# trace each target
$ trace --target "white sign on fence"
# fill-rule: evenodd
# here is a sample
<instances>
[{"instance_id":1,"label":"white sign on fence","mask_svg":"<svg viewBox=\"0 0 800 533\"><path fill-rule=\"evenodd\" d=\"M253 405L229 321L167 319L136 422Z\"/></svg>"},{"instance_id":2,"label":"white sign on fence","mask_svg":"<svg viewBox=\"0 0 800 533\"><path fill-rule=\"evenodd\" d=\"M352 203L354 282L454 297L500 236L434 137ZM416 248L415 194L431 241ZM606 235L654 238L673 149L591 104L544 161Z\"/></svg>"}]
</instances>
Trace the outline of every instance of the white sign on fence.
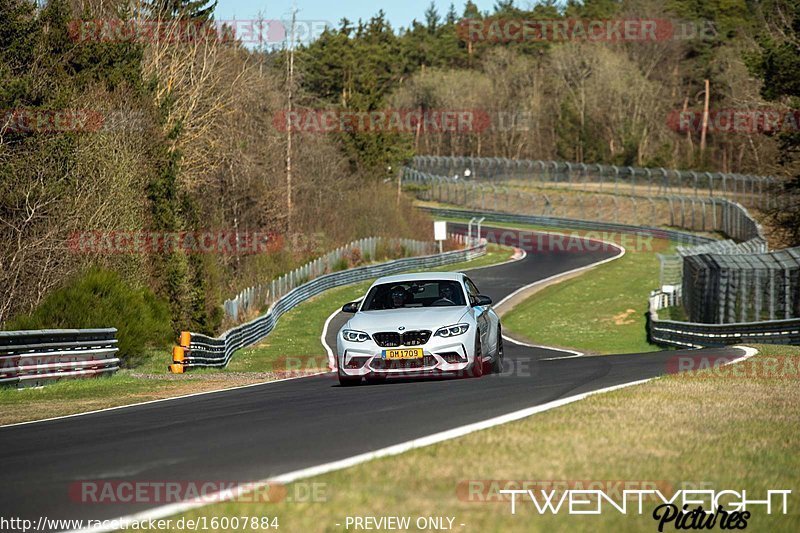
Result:
<instances>
[{"instance_id":1,"label":"white sign on fence","mask_svg":"<svg viewBox=\"0 0 800 533\"><path fill-rule=\"evenodd\" d=\"M434 221L434 240L438 241L442 241L447 239L447 221Z\"/></svg>"}]
</instances>

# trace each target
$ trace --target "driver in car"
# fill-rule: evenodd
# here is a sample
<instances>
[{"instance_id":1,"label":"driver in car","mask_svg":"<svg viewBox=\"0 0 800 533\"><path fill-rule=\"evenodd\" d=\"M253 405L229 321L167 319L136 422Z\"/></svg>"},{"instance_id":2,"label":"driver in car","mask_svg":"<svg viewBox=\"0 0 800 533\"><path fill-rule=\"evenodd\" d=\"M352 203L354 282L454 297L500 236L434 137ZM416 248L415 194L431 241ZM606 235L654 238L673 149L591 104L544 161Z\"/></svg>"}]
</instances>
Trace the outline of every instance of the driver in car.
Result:
<instances>
[{"instance_id":1,"label":"driver in car","mask_svg":"<svg viewBox=\"0 0 800 533\"><path fill-rule=\"evenodd\" d=\"M433 305L441 306L442 305L455 305L454 290L452 284L448 283L441 283L439 286L439 299L434 302Z\"/></svg>"},{"instance_id":2,"label":"driver in car","mask_svg":"<svg viewBox=\"0 0 800 533\"><path fill-rule=\"evenodd\" d=\"M407 301L408 297L406 290L401 286L396 286L391 291L391 299L393 308L400 308L404 307Z\"/></svg>"}]
</instances>

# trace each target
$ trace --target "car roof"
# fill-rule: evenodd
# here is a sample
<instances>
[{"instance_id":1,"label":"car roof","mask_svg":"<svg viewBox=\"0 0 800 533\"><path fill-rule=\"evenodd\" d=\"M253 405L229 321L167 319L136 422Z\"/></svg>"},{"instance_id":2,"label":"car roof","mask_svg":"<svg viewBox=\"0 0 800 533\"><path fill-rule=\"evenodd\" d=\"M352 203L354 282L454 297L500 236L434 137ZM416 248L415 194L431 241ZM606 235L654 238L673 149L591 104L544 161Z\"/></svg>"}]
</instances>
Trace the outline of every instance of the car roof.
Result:
<instances>
[{"instance_id":1,"label":"car roof","mask_svg":"<svg viewBox=\"0 0 800 533\"><path fill-rule=\"evenodd\" d=\"M376 280L373 285L388 283L399 283L408 281L427 280L452 280L461 282L463 280L464 274L460 272L423 272L421 273L411 273L394 275L382 277Z\"/></svg>"}]
</instances>

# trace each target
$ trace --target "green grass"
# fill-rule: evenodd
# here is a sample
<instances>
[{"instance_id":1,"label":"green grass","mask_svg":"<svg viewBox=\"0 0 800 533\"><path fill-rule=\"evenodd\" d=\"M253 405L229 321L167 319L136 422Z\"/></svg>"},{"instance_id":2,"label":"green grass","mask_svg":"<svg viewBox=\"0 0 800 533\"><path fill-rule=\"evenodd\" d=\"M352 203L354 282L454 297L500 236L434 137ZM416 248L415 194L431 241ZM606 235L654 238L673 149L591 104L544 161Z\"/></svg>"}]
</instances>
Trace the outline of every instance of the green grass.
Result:
<instances>
[{"instance_id":1,"label":"green grass","mask_svg":"<svg viewBox=\"0 0 800 533\"><path fill-rule=\"evenodd\" d=\"M274 369L274 363L282 357L308 356L314 358L308 362L322 364L327 360L325 351L320 341L321 332L325 321L332 312L346 303L363 296L372 281L367 281L355 284L328 290L323 294L305 302L281 316L274 330L260 344L237 351L232 358L226 370L231 372L242 371L270 371Z\"/></svg>"},{"instance_id":2,"label":"green grass","mask_svg":"<svg viewBox=\"0 0 800 533\"><path fill-rule=\"evenodd\" d=\"M113 375L93 378L63 380L38 388L17 389L10 387L0 387L0 425L65 415L198 392L259 381L257 377L248 379L241 376L228 377L208 371L200 371L187 379L166 373L166 355L168 348L159 350L153 349L147 350L143 357L144 363L135 369L123 369Z\"/></svg>"},{"instance_id":3,"label":"green grass","mask_svg":"<svg viewBox=\"0 0 800 533\"><path fill-rule=\"evenodd\" d=\"M598 516L537 515L530 504L518 506L516 515L511 515L508 501L474 502L457 491L468 480L611 482L624 481L652 483L670 497L678 489L747 490L750 500L772 489L790 489L789 514L766 514L762 506L753 508L747 531L793 532L800 530L797 493L800 488L800 432L800 382L795 371L794 376L748 379L706 371L688 374L672 375L644 384L596 396L524 419L438 444L301 481L287 487L288 494L298 494L312 485L325 497L313 502L231 503L216 504L182 515L187 518L233 516L277 516L282 530L292 532L343 531L346 516L455 516L456 531L533 532L657 531L658 523L650 517L654 503L645 501L645 515L625 515L609 510ZM795 370L800 365L800 348L769 346L751 362L770 355L783 355L793 359ZM675 531L671 524L664 531Z\"/></svg>"},{"instance_id":4,"label":"green grass","mask_svg":"<svg viewBox=\"0 0 800 533\"><path fill-rule=\"evenodd\" d=\"M623 257L590 270L577 277L546 287L514 308L503 317L504 327L512 336L516 334L541 344L573 348L587 352L604 354L654 351L660 348L647 342L645 325L649 291L659 286L658 258L652 253L626 253Z\"/></svg>"},{"instance_id":5,"label":"green grass","mask_svg":"<svg viewBox=\"0 0 800 533\"><path fill-rule=\"evenodd\" d=\"M690 321L685 309L681 306L674 306L672 307L667 307L663 309L658 311L658 318L661 320L668 320L685 322Z\"/></svg>"}]
</instances>

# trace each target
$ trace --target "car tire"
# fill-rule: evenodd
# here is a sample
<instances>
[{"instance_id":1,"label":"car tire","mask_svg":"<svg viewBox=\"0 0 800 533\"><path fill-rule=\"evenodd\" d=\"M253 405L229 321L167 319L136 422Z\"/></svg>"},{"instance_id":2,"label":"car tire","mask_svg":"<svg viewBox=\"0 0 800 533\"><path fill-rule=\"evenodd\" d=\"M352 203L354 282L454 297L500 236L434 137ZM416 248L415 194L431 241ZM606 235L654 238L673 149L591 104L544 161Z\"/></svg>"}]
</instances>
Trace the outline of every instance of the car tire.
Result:
<instances>
[{"instance_id":1,"label":"car tire","mask_svg":"<svg viewBox=\"0 0 800 533\"><path fill-rule=\"evenodd\" d=\"M485 365L482 354L482 348L479 335L475 341L474 361L471 368L470 375L475 378L481 378L484 374L484 369Z\"/></svg>"},{"instance_id":2,"label":"car tire","mask_svg":"<svg viewBox=\"0 0 800 533\"><path fill-rule=\"evenodd\" d=\"M492 373L498 374L502 373L503 367L503 359L504 355L503 346L503 340L501 330L502 329L498 328L497 336L498 335L497 341L496 354L494 359L492 363Z\"/></svg>"}]
</instances>

